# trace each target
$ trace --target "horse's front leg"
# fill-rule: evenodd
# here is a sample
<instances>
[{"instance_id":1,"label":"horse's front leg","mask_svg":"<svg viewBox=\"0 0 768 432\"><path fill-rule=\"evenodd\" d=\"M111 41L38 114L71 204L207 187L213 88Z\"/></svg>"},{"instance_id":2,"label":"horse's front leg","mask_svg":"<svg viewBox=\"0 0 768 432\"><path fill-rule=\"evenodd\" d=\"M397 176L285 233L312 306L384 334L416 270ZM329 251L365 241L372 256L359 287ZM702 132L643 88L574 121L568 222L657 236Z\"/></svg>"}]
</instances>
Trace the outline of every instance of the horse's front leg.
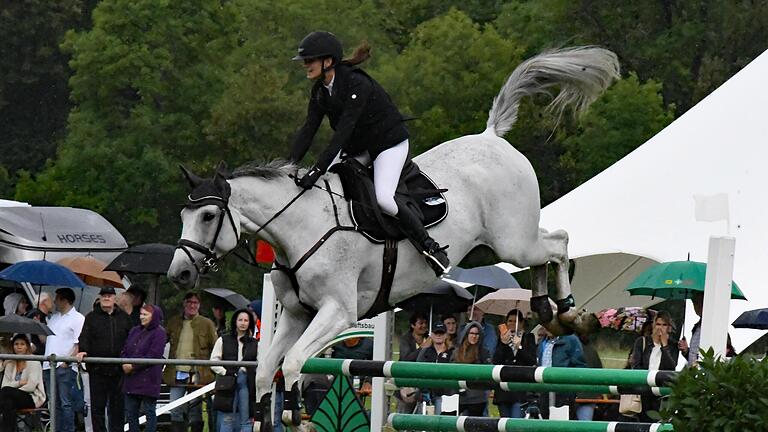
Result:
<instances>
[{"instance_id":1,"label":"horse's front leg","mask_svg":"<svg viewBox=\"0 0 768 432\"><path fill-rule=\"evenodd\" d=\"M571 333L570 329L562 325L557 316L554 315L548 294L547 273L547 264L533 266L530 268L532 283L531 309L539 323L554 335L561 335Z\"/></svg>"},{"instance_id":2,"label":"horse's front leg","mask_svg":"<svg viewBox=\"0 0 768 432\"><path fill-rule=\"evenodd\" d=\"M306 360L316 353L343 331L351 327L357 321L356 304L344 304L334 299L323 304L305 331L297 341L286 354L282 368L286 387L295 401L300 400L299 381L301 370ZM344 301L356 302L356 296ZM293 422L297 425L299 420L294 414ZM297 412L298 406L293 406L293 414Z\"/></svg>"},{"instance_id":3,"label":"horse's front leg","mask_svg":"<svg viewBox=\"0 0 768 432\"><path fill-rule=\"evenodd\" d=\"M594 315L586 312L586 310L577 308L571 290L569 270L568 237L566 231L558 230L551 232L542 231L541 235L544 243L549 252L549 261L556 266L556 287L555 300L558 312L556 318L562 325L580 334L588 334L599 329L599 323Z\"/></svg>"},{"instance_id":4,"label":"horse's front leg","mask_svg":"<svg viewBox=\"0 0 768 432\"><path fill-rule=\"evenodd\" d=\"M570 328L578 334L589 334L599 329L599 322L594 314L587 312L586 309L576 307L574 298L571 292L571 288L569 274L569 260L565 259L556 264L557 274L556 281L558 314L558 318L562 324Z\"/></svg>"},{"instance_id":5,"label":"horse's front leg","mask_svg":"<svg viewBox=\"0 0 768 432\"><path fill-rule=\"evenodd\" d=\"M284 308L277 322L276 331L268 350L260 355L259 365L256 372L256 381L255 385L257 408L256 420L261 422L258 430L271 432L273 424L271 405L271 392L272 384L280 362L288 350L299 338L308 325L311 318L307 312L301 311L294 311Z\"/></svg>"}]
</instances>

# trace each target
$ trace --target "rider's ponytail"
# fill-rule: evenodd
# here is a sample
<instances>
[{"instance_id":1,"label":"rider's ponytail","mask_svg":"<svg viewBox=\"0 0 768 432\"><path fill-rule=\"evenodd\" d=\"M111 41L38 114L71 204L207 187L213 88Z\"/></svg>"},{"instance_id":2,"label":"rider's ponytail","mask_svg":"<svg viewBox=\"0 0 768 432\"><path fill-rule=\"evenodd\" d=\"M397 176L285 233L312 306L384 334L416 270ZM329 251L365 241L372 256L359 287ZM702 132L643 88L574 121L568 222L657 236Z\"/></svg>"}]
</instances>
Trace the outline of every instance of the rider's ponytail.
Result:
<instances>
[{"instance_id":1,"label":"rider's ponytail","mask_svg":"<svg viewBox=\"0 0 768 432\"><path fill-rule=\"evenodd\" d=\"M353 52L352 56L344 59L341 62L341 64L352 66L358 65L364 62L370 58L371 54L371 46L367 40L363 40Z\"/></svg>"}]
</instances>

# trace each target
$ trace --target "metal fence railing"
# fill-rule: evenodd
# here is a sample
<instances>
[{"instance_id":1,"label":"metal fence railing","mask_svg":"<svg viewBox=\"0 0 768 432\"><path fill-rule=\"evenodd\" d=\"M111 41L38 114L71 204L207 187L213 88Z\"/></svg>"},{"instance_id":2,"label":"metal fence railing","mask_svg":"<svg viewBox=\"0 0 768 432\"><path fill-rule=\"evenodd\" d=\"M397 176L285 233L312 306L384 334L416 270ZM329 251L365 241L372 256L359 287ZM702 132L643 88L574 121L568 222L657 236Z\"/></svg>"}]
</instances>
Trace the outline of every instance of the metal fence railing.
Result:
<instances>
[{"instance_id":1,"label":"metal fence railing","mask_svg":"<svg viewBox=\"0 0 768 432\"><path fill-rule=\"evenodd\" d=\"M255 367L258 365L258 361L234 361L222 360L218 361L193 359L169 359L127 358L85 357L81 363L74 357L65 357L53 355L48 356L38 355L30 355L0 354L0 361L7 360L44 361L48 361L55 365L61 362L70 363L119 364L124 364L128 363L132 364L155 365L186 365L190 366ZM48 401L48 408L52 430L55 430L56 420L56 411L55 407L57 396L56 377L56 373L50 373L50 384L47 397Z\"/></svg>"}]
</instances>

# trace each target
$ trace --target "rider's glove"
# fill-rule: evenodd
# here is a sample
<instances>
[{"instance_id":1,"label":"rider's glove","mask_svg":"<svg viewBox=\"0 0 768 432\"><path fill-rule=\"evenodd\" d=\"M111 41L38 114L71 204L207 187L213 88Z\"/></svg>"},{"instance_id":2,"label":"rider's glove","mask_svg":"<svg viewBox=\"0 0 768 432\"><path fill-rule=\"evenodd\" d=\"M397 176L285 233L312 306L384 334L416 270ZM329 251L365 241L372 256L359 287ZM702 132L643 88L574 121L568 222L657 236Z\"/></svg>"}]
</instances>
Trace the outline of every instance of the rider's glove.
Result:
<instances>
[{"instance_id":1,"label":"rider's glove","mask_svg":"<svg viewBox=\"0 0 768 432\"><path fill-rule=\"evenodd\" d=\"M316 167L312 167L306 174L300 178L296 177L296 185L304 189L308 189L312 187L320 177L322 175L322 171Z\"/></svg>"}]
</instances>

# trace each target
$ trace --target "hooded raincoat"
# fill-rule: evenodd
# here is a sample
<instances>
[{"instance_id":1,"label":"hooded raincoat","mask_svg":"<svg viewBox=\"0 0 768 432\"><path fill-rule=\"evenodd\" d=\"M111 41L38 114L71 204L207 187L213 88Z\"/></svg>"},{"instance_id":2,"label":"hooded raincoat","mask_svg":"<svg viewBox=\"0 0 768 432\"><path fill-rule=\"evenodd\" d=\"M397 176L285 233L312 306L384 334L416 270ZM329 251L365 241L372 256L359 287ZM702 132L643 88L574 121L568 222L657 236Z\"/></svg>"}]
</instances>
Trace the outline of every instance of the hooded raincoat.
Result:
<instances>
[{"instance_id":1,"label":"hooded raincoat","mask_svg":"<svg viewBox=\"0 0 768 432\"><path fill-rule=\"evenodd\" d=\"M157 306L153 306L154 310L150 323L145 327L140 325L132 328L122 351L122 358L162 358L167 338L166 330L160 325L163 319L163 311ZM145 396L155 398L159 398L162 375L162 365L143 365L133 364L133 372L124 376L123 385L123 392L127 394Z\"/></svg>"}]
</instances>

